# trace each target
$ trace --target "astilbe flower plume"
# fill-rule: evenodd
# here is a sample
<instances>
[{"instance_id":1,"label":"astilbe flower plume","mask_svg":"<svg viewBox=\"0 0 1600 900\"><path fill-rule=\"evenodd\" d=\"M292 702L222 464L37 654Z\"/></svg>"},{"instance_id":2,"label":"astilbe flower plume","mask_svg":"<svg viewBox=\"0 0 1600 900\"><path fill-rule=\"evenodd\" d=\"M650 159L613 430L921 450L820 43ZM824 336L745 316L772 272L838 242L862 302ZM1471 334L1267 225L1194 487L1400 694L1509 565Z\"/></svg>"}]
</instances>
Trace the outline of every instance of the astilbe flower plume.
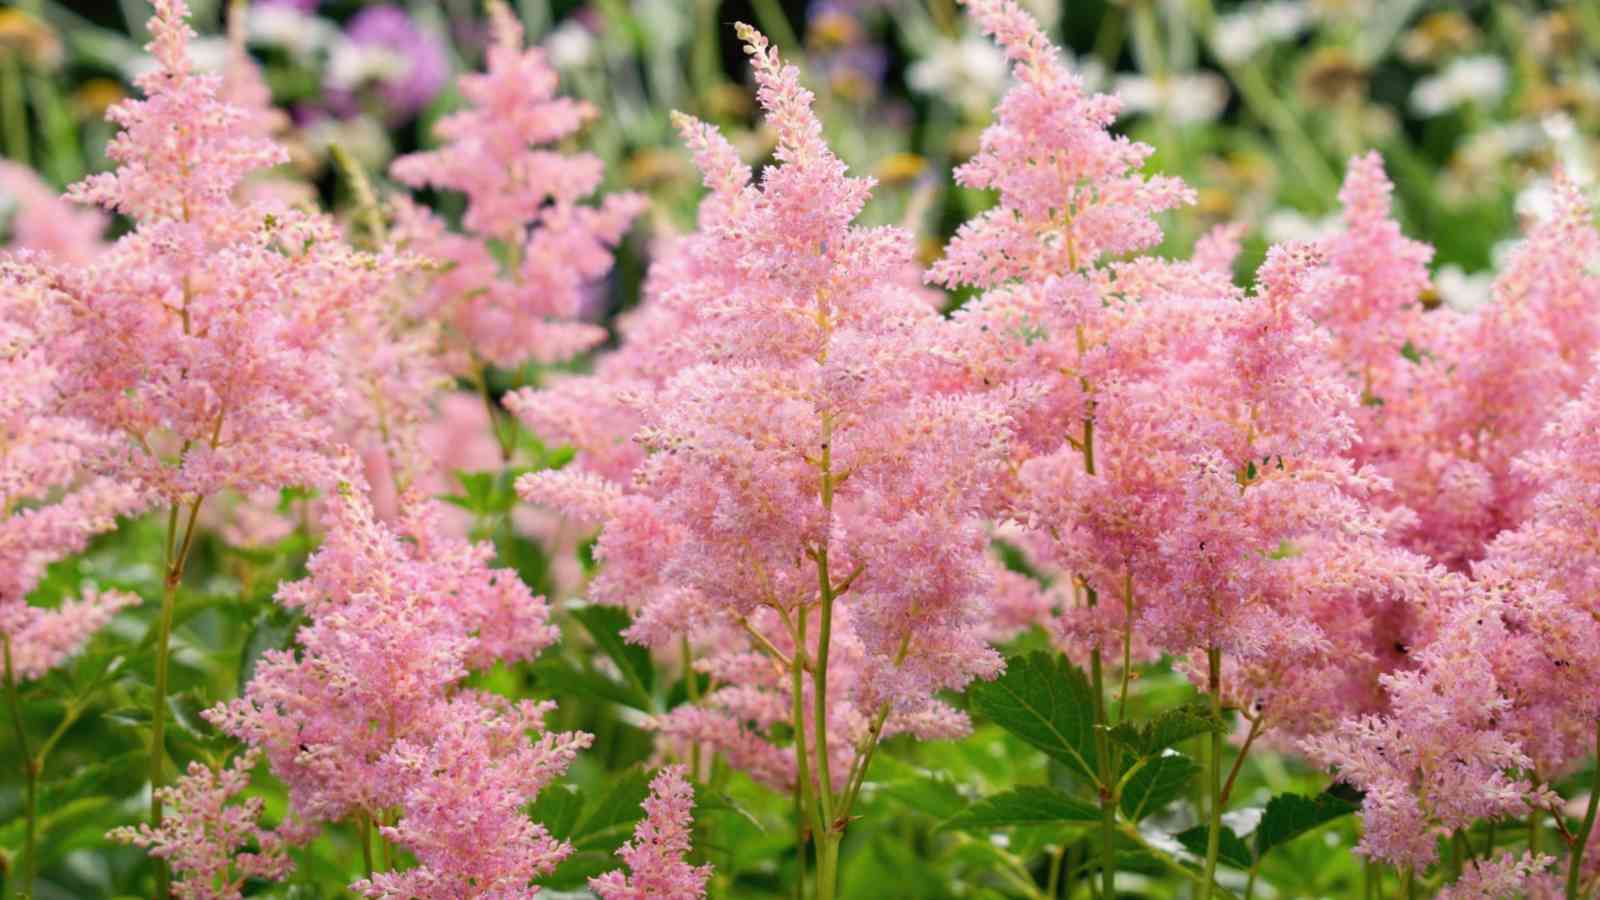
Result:
<instances>
[{"instance_id":1,"label":"astilbe flower plume","mask_svg":"<svg viewBox=\"0 0 1600 900\"><path fill-rule=\"evenodd\" d=\"M7 251L34 251L57 261L76 264L86 262L103 248L108 217L100 211L78 207L66 201L28 167L9 161L0 161L0 219L8 233Z\"/></svg>"},{"instance_id":2,"label":"astilbe flower plume","mask_svg":"<svg viewBox=\"0 0 1600 900\"><path fill-rule=\"evenodd\" d=\"M1499 532L1516 527L1528 516L1535 486L1516 474L1514 460L1538 446L1554 411L1575 395L1594 371L1594 353L1600 349L1600 278L1590 266L1600 252L1600 237L1581 189L1569 179L1557 177L1553 213L1531 225L1495 279L1493 301L1464 314L1444 307L1428 314L1407 363L1395 362L1397 380L1362 436L1361 457L1370 461L1395 484L1397 500L1417 514L1414 526L1403 531L1407 544L1458 570L1464 570ZM1414 274L1390 282L1416 285ZM1400 249L1372 250L1397 258ZM1526 402L1532 396L1547 398L1542 403Z\"/></svg>"},{"instance_id":3,"label":"astilbe flower plume","mask_svg":"<svg viewBox=\"0 0 1600 900\"><path fill-rule=\"evenodd\" d=\"M699 900L706 895L706 883L711 874L711 865L693 866L683 859L692 848L693 788L686 779L686 768L673 765L662 770L650 783L650 797L644 801L645 816L636 827L633 838L618 849L617 854L626 864L631 874L614 871L589 879L589 887L604 900Z\"/></svg>"},{"instance_id":4,"label":"astilbe flower plume","mask_svg":"<svg viewBox=\"0 0 1600 900\"><path fill-rule=\"evenodd\" d=\"M56 357L67 411L126 439L99 458L97 466L174 504L194 502L225 487L245 491L296 484L332 484L349 466L334 440L330 418L344 398L331 333L352 303L371 294L369 279L388 264L345 247L331 223L316 215L244 196L237 190L248 175L286 161L286 151L245 127L246 111L219 99L220 79L193 71L187 50L192 37L183 0L160 0L150 25L157 68L137 81L146 97L119 102L108 115L121 129L106 151L119 167L74 185L70 197L120 212L134 221L135 229L82 266L38 266L11 276L46 285L72 314L71 332Z\"/></svg>"},{"instance_id":5,"label":"astilbe flower plume","mask_svg":"<svg viewBox=\"0 0 1600 900\"><path fill-rule=\"evenodd\" d=\"M264 800L254 796L237 805L230 802L249 786L251 772L261 755L249 749L225 768L215 770L197 762L190 763L186 774L171 786L160 788L171 810L158 829L147 824L116 829L108 836L115 841L148 848L153 856L168 860L178 879L172 886L172 895L183 900L240 900L247 879L281 880L293 870L284 833L259 827ZM284 831L293 836L292 822Z\"/></svg>"},{"instance_id":6,"label":"astilbe flower plume","mask_svg":"<svg viewBox=\"0 0 1600 900\"><path fill-rule=\"evenodd\" d=\"M578 131L596 112L586 103L556 96L557 75L539 48L524 49L522 27L503 2L490 5L494 38L488 51L487 72L463 75L458 86L471 106L440 121L436 131L445 144L438 149L400 157L391 166L392 177L408 185L460 192L465 195L464 234L452 233L437 216L417 204L399 203L397 238L405 248L434 260L442 269L422 289L417 314L443 322L453 350L499 366L517 366L531 359L546 363L563 361L604 341L605 329L578 320L588 292L612 267L611 247L618 243L645 202L637 194L610 194L595 208L580 202L598 189L603 175L602 162L592 154L563 154L545 147Z\"/></svg>"},{"instance_id":7,"label":"astilbe flower plume","mask_svg":"<svg viewBox=\"0 0 1600 900\"><path fill-rule=\"evenodd\" d=\"M997 673L1000 662L979 629L981 601L992 582L982 513L1008 458L1009 404L963 391L935 338L945 324L923 290L907 282L911 237L897 228L864 229L851 224L869 197L870 181L852 177L823 141L807 89L755 30L738 26L754 66L759 100L777 137L776 160L753 185L748 169L714 128L681 115L677 122L710 188L697 233L672 240L647 307L632 321L615 366L596 381L554 387L564 411L588 392L608 399L616 415L589 431L574 468L525 476L517 485L524 498L603 526L594 553L602 568L588 591L592 601L627 606L637 614L629 639L664 648L687 636L714 685L701 704L681 706L653 722L678 747L704 742L775 788L828 765L811 789L846 793L879 736L898 730L945 738L965 731L965 717L933 700L933 692ZM540 408L546 394L529 392L512 401L526 421L551 421L571 435L586 427L572 415ZM773 736L775 726L798 719L800 744L787 753ZM614 448L617 432L629 428L645 455ZM815 721L826 726L826 747L818 749ZM794 662L813 660L806 674Z\"/></svg>"},{"instance_id":8,"label":"astilbe flower plume","mask_svg":"<svg viewBox=\"0 0 1600 900\"><path fill-rule=\"evenodd\" d=\"M398 821L381 827L381 835L414 853L420 865L402 872L379 872L353 887L368 897L439 898L532 896L531 881L571 851L527 819L522 807L590 742L589 735L545 733L543 723L549 704L509 701L460 686L469 671L506 661L530 659L557 638L542 598L535 598L512 572L488 567L492 550L449 535L436 508L419 500L406 505L407 514L395 528L377 522L365 497L348 488L332 505L326 542L309 563L309 578L280 587L278 602L304 612L311 621L298 633L299 652L273 651L263 656L243 697L205 713L219 728L264 751L274 774L288 784L293 812L309 825L345 819L371 824L398 810Z\"/></svg>"},{"instance_id":9,"label":"astilbe flower plume","mask_svg":"<svg viewBox=\"0 0 1600 900\"><path fill-rule=\"evenodd\" d=\"M25 680L36 678L75 652L120 609L137 604L139 598L123 592L86 590L82 597L48 610L25 602L50 564L83 550L94 535L113 529L117 516L134 513L144 506L140 493L110 478L85 475L85 461L115 444L115 439L86 421L63 413L59 372L49 361L54 339L59 337L63 317L47 294L24 287L0 293L0 382L7 386L0 398L0 633L6 637L9 662L16 677Z\"/></svg>"},{"instance_id":10,"label":"astilbe flower plume","mask_svg":"<svg viewBox=\"0 0 1600 900\"><path fill-rule=\"evenodd\" d=\"M1109 258L1151 247L1162 237L1154 215L1192 197L1180 181L1138 173L1150 149L1108 133L1116 101L1087 95L1034 22L1012 1L986 0L971 4L978 22L1006 47L1018 77L973 164L977 185L998 188L998 206L961 229L931 277L987 289L956 313L950 355L971 384L1028 401L1018 420L1015 473L1000 511L1026 526L1013 537L1037 567L1067 582L1056 632L1070 652L1099 651L1111 659L1167 653L1218 650L1228 660L1221 687L1228 701L1291 733L1325 727L1344 710L1330 699L1364 708L1376 702L1367 667L1381 665L1384 632L1347 629L1342 622L1353 613L1371 617L1426 589L1431 575L1423 561L1391 548L1384 519L1368 508L1388 485L1347 460L1358 396L1333 364L1333 339L1315 318L1350 282L1310 246L1275 248L1248 295L1231 282L1238 231L1226 228L1207 236L1194 259ZM1202 663L1194 676L1211 680Z\"/></svg>"}]
</instances>

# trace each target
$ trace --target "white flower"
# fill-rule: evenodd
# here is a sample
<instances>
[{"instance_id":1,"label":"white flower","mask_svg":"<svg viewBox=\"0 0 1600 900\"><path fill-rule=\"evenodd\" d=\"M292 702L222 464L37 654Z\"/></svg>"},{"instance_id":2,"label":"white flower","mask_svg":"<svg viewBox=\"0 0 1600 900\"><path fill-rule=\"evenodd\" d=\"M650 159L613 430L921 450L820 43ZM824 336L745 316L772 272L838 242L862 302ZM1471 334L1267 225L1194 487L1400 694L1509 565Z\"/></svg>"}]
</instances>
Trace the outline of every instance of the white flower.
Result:
<instances>
[{"instance_id":1,"label":"white flower","mask_svg":"<svg viewBox=\"0 0 1600 900\"><path fill-rule=\"evenodd\" d=\"M1263 221L1262 230L1269 243L1277 244L1292 241L1313 241L1333 234L1342 226L1337 215L1331 215L1318 219L1313 219L1298 211L1290 208L1281 208L1269 212Z\"/></svg>"},{"instance_id":2,"label":"white flower","mask_svg":"<svg viewBox=\"0 0 1600 900\"><path fill-rule=\"evenodd\" d=\"M1123 113L1152 112L1163 113L1179 124L1210 121L1218 116L1226 105L1229 95L1226 83L1221 77L1209 72L1195 72L1176 75L1163 81L1140 75L1118 75L1113 91L1123 100Z\"/></svg>"},{"instance_id":3,"label":"white flower","mask_svg":"<svg viewBox=\"0 0 1600 900\"><path fill-rule=\"evenodd\" d=\"M304 60L332 45L338 35L337 27L326 20L306 13L291 6L275 4L251 4L248 11L247 34L250 42L281 48L298 59Z\"/></svg>"},{"instance_id":4,"label":"white flower","mask_svg":"<svg viewBox=\"0 0 1600 900\"><path fill-rule=\"evenodd\" d=\"M988 107L1005 87L1008 68L1004 54L990 42L974 36L967 36L958 41L941 39L929 55L912 64L907 71L907 82L912 89L925 94L945 97L953 103L966 108Z\"/></svg>"},{"instance_id":5,"label":"white flower","mask_svg":"<svg viewBox=\"0 0 1600 900\"><path fill-rule=\"evenodd\" d=\"M1444 303L1456 310L1468 312L1481 306L1491 300L1494 276L1489 272L1468 273L1454 263L1442 267L1435 273L1433 279L1436 290Z\"/></svg>"},{"instance_id":6,"label":"white flower","mask_svg":"<svg viewBox=\"0 0 1600 900\"><path fill-rule=\"evenodd\" d=\"M595 57L596 42L593 34L579 22L569 19L548 34L544 41L544 47L552 64L559 69L568 70L583 67Z\"/></svg>"},{"instance_id":7,"label":"white flower","mask_svg":"<svg viewBox=\"0 0 1600 900\"><path fill-rule=\"evenodd\" d=\"M1492 55L1478 55L1455 59L1438 74L1421 79L1414 88L1410 99L1413 109L1423 116L1435 116L1469 103L1491 103L1503 96L1508 86L1509 72L1504 62Z\"/></svg>"},{"instance_id":8,"label":"white flower","mask_svg":"<svg viewBox=\"0 0 1600 900\"><path fill-rule=\"evenodd\" d=\"M1311 25L1311 12L1307 3L1290 0L1280 0L1219 17L1216 21L1212 42L1214 51L1222 61L1232 64L1245 62L1268 44L1295 39Z\"/></svg>"},{"instance_id":9,"label":"white flower","mask_svg":"<svg viewBox=\"0 0 1600 900\"><path fill-rule=\"evenodd\" d=\"M221 73L226 67L230 51L226 40L219 37L202 37L191 40L188 46L188 56L196 71L207 73ZM159 66L154 57L148 54L139 54L126 61L123 66L126 77L131 81L156 70Z\"/></svg>"},{"instance_id":10,"label":"white flower","mask_svg":"<svg viewBox=\"0 0 1600 900\"><path fill-rule=\"evenodd\" d=\"M391 49L374 44L358 43L342 39L334 49L330 57L326 76L329 86L345 90L353 90L365 84L386 82L403 78L412 63Z\"/></svg>"}]
</instances>

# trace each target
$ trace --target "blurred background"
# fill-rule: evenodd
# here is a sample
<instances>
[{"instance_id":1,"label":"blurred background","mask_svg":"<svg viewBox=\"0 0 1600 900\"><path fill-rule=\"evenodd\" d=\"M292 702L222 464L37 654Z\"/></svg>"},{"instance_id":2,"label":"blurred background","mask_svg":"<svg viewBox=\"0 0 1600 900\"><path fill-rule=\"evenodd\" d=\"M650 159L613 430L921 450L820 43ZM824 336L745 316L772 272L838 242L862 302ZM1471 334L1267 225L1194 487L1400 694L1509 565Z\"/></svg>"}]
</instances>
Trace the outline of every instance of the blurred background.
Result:
<instances>
[{"instance_id":1,"label":"blurred background","mask_svg":"<svg viewBox=\"0 0 1600 900\"><path fill-rule=\"evenodd\" d=\"M1214 222L1243 221L1251 236L1240 268L1252 267L1268 241L1310 236L1328 225L1346 158L1371 147L1381 151L1398 186L1399 213L1408 231L1437 244L1436 277L1441 301L1470 307L1487 293L1485 270L1522 215L1538 212L1555 164L1586 184L1593 179L1600 105L1600 4L1391 0L1023 0L1065 48L1090 86L1119 93L1125 104L1119 129L1158 148L1150 167L1183 176L1199 193L1199 204L1170 217L1166 252L1183 252ZM752 96L731 22L753 22L806 71L835 148L852 167L881 181L868 219L913 224L931 256L957 224L992 201L953 186L949 171L971 152L1008 75L1000 53L970 27L953 0L511 0L530 34L562 72L563 92L589 99L602 113L578 141L606 159L610 186L646 190L656 201L651 221L629 241L610 308L630 303L651 229L690 225L698 182L667 121L670 109L686 110L722 125L754 162L767 155L770 138L752 124ZM224 66L230 17L291 123L281 137L295 149L295 173L336 204L342 201L328 151L337 143L378 174L393 155L429 144L431 123L460 104L452 76L480 65L486 32L480 0L362 3L355 0L193 0L201 66ZM147 0L17 0L0 12L0 149L59 187L105 165L106 111L143 67ZM7 203L0 187L0 229Z\"/></svg>"}]
</instances>

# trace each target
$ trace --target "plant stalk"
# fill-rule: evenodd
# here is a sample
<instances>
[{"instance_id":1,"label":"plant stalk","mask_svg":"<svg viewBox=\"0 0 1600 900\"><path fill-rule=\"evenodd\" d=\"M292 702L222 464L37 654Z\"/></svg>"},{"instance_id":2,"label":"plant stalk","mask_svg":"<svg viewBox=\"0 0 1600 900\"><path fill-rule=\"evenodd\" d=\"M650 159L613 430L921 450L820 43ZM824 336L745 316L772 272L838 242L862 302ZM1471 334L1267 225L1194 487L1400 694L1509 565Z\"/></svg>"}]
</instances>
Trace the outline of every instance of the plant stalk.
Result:
<instances>
[{"instance_id":1,"label":"plant stalk","mask_svg":"<svg viewBox=\"0 0 1600 900\"><path fill-rule=\"evenodd\" d=\"M1570 858L1566 889L1567 900L1577 900L1581 895L1582 862L1588 841L1596 820L1597 806L1600 802L1600 720L1597 720L1595 741L1597 770L1595 778L1591 785L1591 791L1583 823L1574 841Z\"/></svg>"},{"instance_id":2,"label":"plant stalk","mask_svg":"<svg viewBox=\"0 0 1600 900\"><path fill-rule=\"evenodd\" d=\"M1213 895L1215 874L1220 847L1221 810L1223 801L1221 768L1222 736L1220 730L1214 730L1209 734L1210 748L1208 770L1210 803L1206 857L1200 900L1208 900ZM1208 649L1208 689L1213 709L1220 720L1221 714L1220 682L1221 678L1221 650L1214 646Z\"/></svg>"},{"instance_id":3,"label":"plant stalk","mask_svg":"<svg viewBox=\"0 0 1600 900\"><path fill-rule=\"evenodd\" d=\"M40 758L35 756L30 749L22 716L18 688L14 672L10 634L0 632L0 642L3 646L5 684L10 714L23 760L24 778L24 808L25 824L23 857L16 896L32 900L37 871L37 798Z\"/></svg>"}]
</instances>

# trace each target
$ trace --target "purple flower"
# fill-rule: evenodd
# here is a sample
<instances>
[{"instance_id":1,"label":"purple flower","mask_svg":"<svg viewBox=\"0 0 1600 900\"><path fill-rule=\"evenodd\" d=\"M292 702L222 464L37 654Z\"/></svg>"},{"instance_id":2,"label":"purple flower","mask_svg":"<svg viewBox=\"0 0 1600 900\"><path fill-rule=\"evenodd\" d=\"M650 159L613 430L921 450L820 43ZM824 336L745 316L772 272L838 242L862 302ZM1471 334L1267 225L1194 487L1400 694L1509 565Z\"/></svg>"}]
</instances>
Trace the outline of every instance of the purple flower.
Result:
<instances>
[{"instance_id":1,"label":"purple flower","mask_svg":"<svg viewBox=\"0 0 1600 900\"><path fill-rule=\"evenodd\" d=\"M330 79L345 95L366 84L375 82L386 119L404 119L413 116L439 93L449 76L449 62L444 48L437 38L421 30L403 9L391 5L367 7L349 22L346 29L347 43L335 52Z\"/></svg>"}]
</instances>

